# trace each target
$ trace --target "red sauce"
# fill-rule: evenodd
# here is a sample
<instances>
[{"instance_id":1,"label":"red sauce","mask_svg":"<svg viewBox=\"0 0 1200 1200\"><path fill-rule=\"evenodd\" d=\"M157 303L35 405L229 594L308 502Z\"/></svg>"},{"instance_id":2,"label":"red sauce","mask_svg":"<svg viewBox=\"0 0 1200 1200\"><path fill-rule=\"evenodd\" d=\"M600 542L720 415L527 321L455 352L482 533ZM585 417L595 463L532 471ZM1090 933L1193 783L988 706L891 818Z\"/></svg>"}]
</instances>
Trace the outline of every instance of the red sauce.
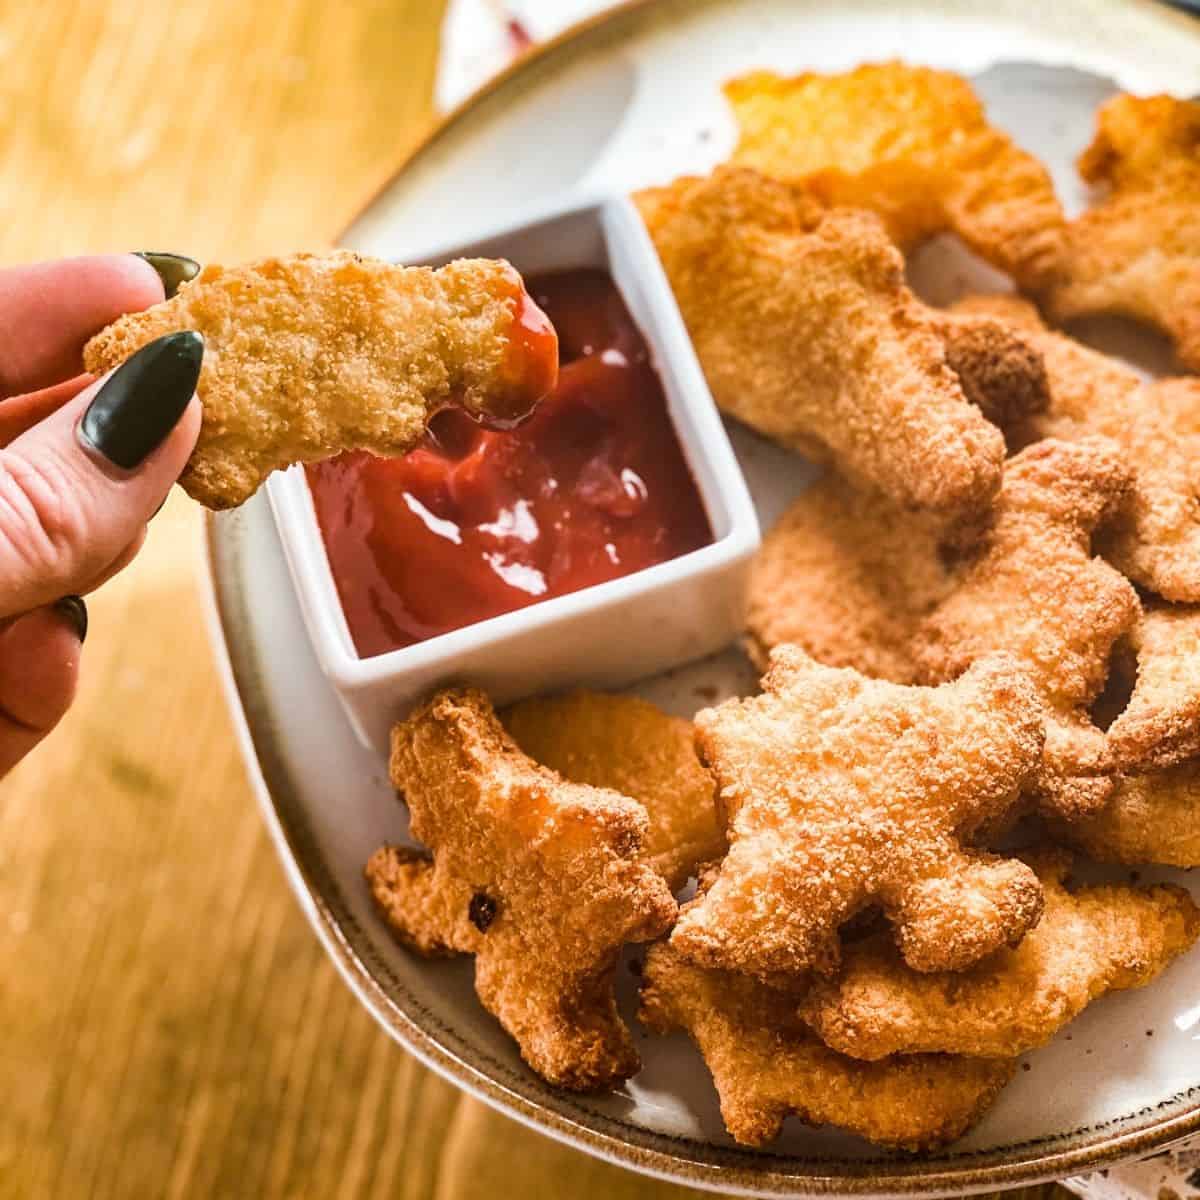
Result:
<instances>
[{"instance_id":1,"label":"red sauce","mask_svg":"<svg viewBox=\"0 0 1200 1200\"><path fill-rule=\"evenodd\" d=\"M530 296L519 273L510 266L507 271L512 289L513 320L508 332L508 344L497 382L488 397L490 413L485 423L490 429L508 429L524 420L555 385L558 367L557 335L551 321Z\"/></svg>"},{"instance_id":2,"label":"red sauce","mask_svg":"<svg viewBox=\"0 0 1200 1200\"><path fill-rule=\"evenodd\" d=\"M455 408L436 415L421 446L402 459L380 459L358 451L306 468L315 506L351 635L361 657L376 655L556 596L564 595L677 557L711 543L712 534L697 490L683 456L646 346L608 274L583 269L533 279L529 289L557 327L561 365L557 387L524 423L507 432L489 431Z\"/></svg>"}]
</instances>

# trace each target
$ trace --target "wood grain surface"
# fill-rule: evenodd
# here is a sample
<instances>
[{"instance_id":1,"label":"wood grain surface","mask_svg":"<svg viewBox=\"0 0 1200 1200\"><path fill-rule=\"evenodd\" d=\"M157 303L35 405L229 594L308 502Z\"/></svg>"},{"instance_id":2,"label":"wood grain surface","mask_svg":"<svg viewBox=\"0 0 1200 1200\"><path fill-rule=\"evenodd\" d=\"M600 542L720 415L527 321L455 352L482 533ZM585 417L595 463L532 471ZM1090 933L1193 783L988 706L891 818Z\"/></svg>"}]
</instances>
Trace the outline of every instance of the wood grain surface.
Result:
<instances>
[{"instance_id":1,"label":"wood grain surface","mask_svg":"<svg viewBox=\"0 0 1200 1200\"><path fill-rule=\"evenodd\" d=\"M203 628L198 589L200 512L177 492L159 517L136 565L90 600L92 619L79 702L57 733L0 787L0 1198L106 1197L481 1200L492 1197L674 1200L699 1194L653 1182L568 1151L466 1099L416 1064L378 1030L328 965L287 889L244 779ZM427 123L442 4L435 0L0 0L0 265L93 250L167 249L218 261L327 244Z\"/></svg>"}]
</instances>

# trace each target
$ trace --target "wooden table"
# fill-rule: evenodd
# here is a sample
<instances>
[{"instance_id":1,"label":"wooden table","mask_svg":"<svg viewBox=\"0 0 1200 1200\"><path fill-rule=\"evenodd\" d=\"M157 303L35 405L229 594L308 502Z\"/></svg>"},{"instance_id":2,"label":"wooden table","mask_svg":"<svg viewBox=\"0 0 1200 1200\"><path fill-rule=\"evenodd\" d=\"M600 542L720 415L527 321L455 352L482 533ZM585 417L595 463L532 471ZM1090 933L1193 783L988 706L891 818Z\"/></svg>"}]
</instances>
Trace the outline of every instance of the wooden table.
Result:
<instances>
[{"instance_id":1,"label":"wooden table","mask_svg":"<svg viewBox=\"0 0 1200 1200\"><path fill-rule=\"evenodd\" d=\"M278 1197L474 1200L492 1196L661 1200L699 1194L646 1180L566 1150L466 1099L420 1067L379 1031L335 975L291 898L245 782L207 644L198 596L200 511L177 493L162 512L136 565L94 598L81 695L62 728L0 787L0 1195L4 1198ZM327 244L429 120L441 0L0 0L0 264L96 250L167 249L218 261Z\"/></svg>"}]
</instances>

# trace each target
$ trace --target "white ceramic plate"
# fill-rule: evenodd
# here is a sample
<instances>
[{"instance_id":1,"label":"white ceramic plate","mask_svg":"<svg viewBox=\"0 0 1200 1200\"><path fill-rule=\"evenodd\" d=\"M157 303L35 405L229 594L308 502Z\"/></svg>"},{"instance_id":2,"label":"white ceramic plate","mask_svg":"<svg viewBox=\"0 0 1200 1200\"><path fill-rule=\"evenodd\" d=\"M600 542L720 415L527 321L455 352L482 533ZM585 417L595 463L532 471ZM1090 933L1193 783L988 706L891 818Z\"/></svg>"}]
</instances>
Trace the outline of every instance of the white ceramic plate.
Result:
<instances>
[{"instance_id":1,"label":"white ceramic plate","mask_svg":"<svg viewBox=\"0 0 1200 1200\"><path fill-rule=\"evenodd\" d=\"M854 1138L790 1123L780 1141L761 1153L737 1148L723 1132L708 1073L683 1037L643 1040L644 1071L615 1096L579 1098L551 1090L525 1070L507 1038L474 1000L470 962L420 962L396 946L372 910L360 872L379 842L404 838L406 820L387 783L385 763L358 743L310 647L264 496L238 511L211 520L209 545L220 648L248 762L270 828L302 905L349 984L390 1033L435 1069L521 1120L590 1152L681 1183L746 1194L956 1194L1057 1177L1146 1152L1200 1128L1200 953L1191 956L1148 990L1111 997L1091 1009L1048 1049L1037 1053L974 1133L940 1154L915 1158L883 1153ZM455 113L349 230L344 241L357 249L394 258L430 242L463 240L569 188L622 189L709 167L729 152L734 129L718 92L722 79L754 67L836 69L896 55L971 73L996 120L1050 164L1069 206L1081 201L1071 162L1088 139L1094 105L1114 88L1200 93L1200 22L1151 3L1090 0L921 4L892 0L841 5L785 0L652 0L632 5L547 48ZM733 650L636 689L681 714L755 684L749 665ZM733 440L765 528L813 474L802 461L734 428ZM978 269L945 244L923 252L913 274L938 300ZM1154 362L1153 341L1120 341L1143 365ZM632 985L622 972L623 1004L632 1011ZM1146 878L1182 878L1169 872L1144 872ZM1019 59L1041 66L996 68Z\"/></svg>"}]
</instances>

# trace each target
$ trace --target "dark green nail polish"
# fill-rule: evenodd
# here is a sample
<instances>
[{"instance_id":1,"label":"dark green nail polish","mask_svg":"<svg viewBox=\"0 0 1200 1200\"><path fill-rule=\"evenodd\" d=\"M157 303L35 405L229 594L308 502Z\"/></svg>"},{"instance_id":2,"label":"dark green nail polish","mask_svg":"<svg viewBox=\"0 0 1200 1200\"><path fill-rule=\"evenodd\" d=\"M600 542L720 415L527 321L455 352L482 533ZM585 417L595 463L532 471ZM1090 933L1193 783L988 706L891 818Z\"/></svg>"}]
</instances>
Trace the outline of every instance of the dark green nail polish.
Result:
<instances>
[{"instance_id":1,"label":"dark green nail polish","mask_svg":"<svg viewBox=\"0 0 1200 1200\"><path fill-rule=\"evenodd\" d=\"M180 285L193 279L201 270L201 265L189 257L163 252L134 252L137 257L141 258L155 269L163 283L165 294L168 299L175 295Z\"/></svg>"},{"instance_id":2,"label":"dark green nail polish","mask_svg":"<svg viewBox=\"0 0 1200 1200\"><path fill-rule=\"evenodd\" d=\"M124 470L135 469L162 443L180 419L194 393L202 362L204 343L201 334L188 330L165 335L141 348L109 377L92 401L79 424L77 435L84 446Z\"/></svg>"},{"instance_id":3,"label":"dark green nail polish","mask_svg":"<svg viewBox=\"0 0 1200 1200\"><path fill-rule=\"evenodd\" d=\"M77 595L67 595L54 602L53 609L72 626L81 644L85 641L88 629L88 611L84 599Z\"/></svg>"}]
</instances>

